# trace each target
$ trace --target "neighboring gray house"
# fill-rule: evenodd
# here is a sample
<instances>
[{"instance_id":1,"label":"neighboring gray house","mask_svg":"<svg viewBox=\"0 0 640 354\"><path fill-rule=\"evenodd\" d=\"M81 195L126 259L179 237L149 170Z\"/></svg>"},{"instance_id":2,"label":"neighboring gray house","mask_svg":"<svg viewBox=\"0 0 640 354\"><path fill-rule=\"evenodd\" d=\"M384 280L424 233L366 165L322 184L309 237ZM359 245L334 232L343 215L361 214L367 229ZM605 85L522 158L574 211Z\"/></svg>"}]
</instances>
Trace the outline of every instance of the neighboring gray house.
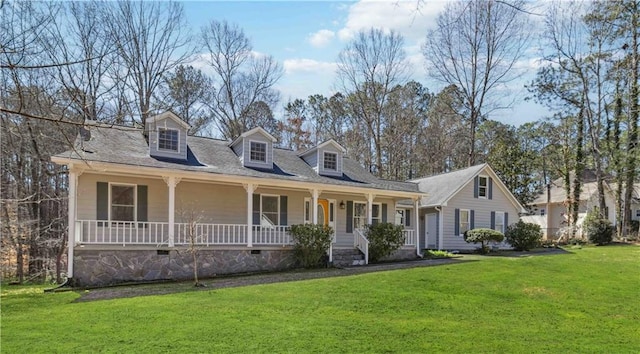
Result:
<instances>
[{"instance_id":1,"label":"neighboring gray house","mask_svg":"<svg viewBox=\"0 0 640 354\"><path fill-rule=\"evenodd\" d=\"M452 172L410 181L418 183L420 191L426 194L422 199L420 204L419 243L430 249L453 250L465 250L476 249L478 245L466 243L463 238L464 231L482 227L495 229L504 232L507 226L518 221L520 214L526 211L487 163ZM508 244L504 243L498 245L503 248L509 248Z\"/></svg>"},{"instance_id":2,"label":"neighboring gray house","mask_svg":"<svg viewBox=\"0 0 640 354\"><path fill-rule=\"evenodd\" d=\"M393 257L414 259L422 248L417 242L418 223L411 223L409 219L417 220L418 203L423 194L415 183L381 180L370 174L355 161L346 157L344 148L332 140L300 153L275 147L275 138L259 127L244 133L232 142L186 135L189 126L172 113L168 112L148 119L146 133L140 129L96 125L88 126L73 150L52 157L53 162L67 166L69 173L69 224L68 275L77 286L104 285L132 281L170 279L186 279L192 277L191 256L186 252L190 233L196 236L199 250L200 276L205 277L220 274L288 269L294 265L289 227L294 224L319 223L331 226L335 232L329 256L331 261L340 254L362 254L367 262L368 242L360 229L366 224L396 221L405 225L405 246ZM396 202L409 199L412 204L395 210Z\"/></svg>"}]
</instances>

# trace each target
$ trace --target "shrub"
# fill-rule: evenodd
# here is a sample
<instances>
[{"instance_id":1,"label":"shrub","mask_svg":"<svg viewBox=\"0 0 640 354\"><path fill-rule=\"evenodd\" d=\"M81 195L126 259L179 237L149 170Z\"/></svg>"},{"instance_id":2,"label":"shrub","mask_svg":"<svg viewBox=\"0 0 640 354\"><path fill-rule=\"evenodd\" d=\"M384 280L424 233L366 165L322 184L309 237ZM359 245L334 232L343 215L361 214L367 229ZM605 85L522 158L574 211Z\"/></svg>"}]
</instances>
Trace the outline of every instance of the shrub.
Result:
<instances>
[{"instance_id":1,"label":"shrub","mask_svg":"<svg viewBox=\"0 0 640 354\"><path fill-rule=\"evenodd\" d=\"M326 255L332 240L333 230L328 226L316 224L306 224L302 225L292 225L290 231L291 236L294 242L294 254L299 264L306 268L315 268L323 265L323 260Z\"/></svg>"},{"instance_id":2,"label":"shrub","mask_svg":"<svg viewBox=\"0 0 640 354\"><path fill-rule=\"evenodd\" d=\"M487 243L491 241L500 242L504 240L504 234L498 231L492 229L486 228L478 228L469 230L464 233L464 240L469 243L481 243L480 253L484 254L488 253L489 249Z\"/></svg>"},{"instance_id":3,"label":"shrub","mask_svg":"<svg viewBox=\"0 0 640 354\"><path fill-rule=\"evenodd\" d=\"M390 223L379 223L372 225L366 225L365 235L369 241L369 259L374 262L390 255L401 247L404 243L403 227L401 225L397 225Z\"/></svg>"},{"instance_id":4,"label":"shrub","mask_svg":"<svg viewBox=\"0 0 640 354\"><path fill-rule=\"evenodd\" d=\"M508 226L505 236L507 242L513 246L514 250L519 251L527 251L540 245L542 234L541 228L538 224L528 223L520 220L516 223Z\"/></svg>"},{"instance_id":5,"label":"shrub","mask_svg":"<svg viewBox=\"0 0 640 354\"><path fill-rule=\"evenodd\" d=\"M583 230L586 236L589 240L591 242L598 245L603 245L612 242L613 233L614 229L611 223L608 219L601 219L596 209L596 211L588 213L584 221Z\"/></svg>"},{"instance_id":6,"label":"shrub","mask_svg":"<svg viewBox=\"0 0 640 354\"><path fill-rule=\"evenodd\" d=\"M425 254L426 259L427 258L449 258L453 257L453 254L443 250L427 250Z\"/></svg>"}]
</instances>

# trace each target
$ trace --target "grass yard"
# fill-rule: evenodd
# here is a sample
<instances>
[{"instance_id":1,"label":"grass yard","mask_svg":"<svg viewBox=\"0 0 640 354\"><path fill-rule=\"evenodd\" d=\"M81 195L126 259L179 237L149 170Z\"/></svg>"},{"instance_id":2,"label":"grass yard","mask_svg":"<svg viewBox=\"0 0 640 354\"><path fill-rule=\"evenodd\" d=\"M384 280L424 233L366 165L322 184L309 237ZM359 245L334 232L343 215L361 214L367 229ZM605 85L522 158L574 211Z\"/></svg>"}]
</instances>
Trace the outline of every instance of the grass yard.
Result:
<instances>
[{"instance_id":1,"label":"grass yard","mask_svg":"<svg viewBox=\"0 0 640 354\"><path fill-rule=\"evenodd\" d=\"M72 292L42 294L42 287L3 287L1 294L1 353L80 352L154 353L161 352L268 352L273 353L328 352L332 353L373 352L423 353L428 352L559 352L640 353L640 246L611 246L572 249L566 254L515 258L499 257L477 257L478 261L442 266L364 274L353 276L165 295L79 303L72 302L81 295Z\"/></svg>"}]
</instances>

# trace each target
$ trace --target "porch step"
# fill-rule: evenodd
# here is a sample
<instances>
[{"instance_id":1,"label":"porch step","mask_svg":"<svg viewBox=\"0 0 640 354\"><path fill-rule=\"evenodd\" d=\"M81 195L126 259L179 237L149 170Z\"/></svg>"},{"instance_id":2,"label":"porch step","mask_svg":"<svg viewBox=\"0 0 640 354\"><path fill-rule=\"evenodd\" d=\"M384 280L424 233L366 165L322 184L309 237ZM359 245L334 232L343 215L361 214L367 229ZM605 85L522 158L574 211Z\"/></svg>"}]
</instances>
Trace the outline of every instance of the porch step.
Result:
<instances>
[{"instance_id":1,"label":"porch step","mask_svg":"<svg viewBox=\"0 0 640 354\"><path fill-rule=\"evenodd\" d=\"M365 265L365 261L364 256L358 249L352 248L354 249L339 249L333 250L333 265L337 267L345 267L354 266Z\"/></svg>"}]
</instances>

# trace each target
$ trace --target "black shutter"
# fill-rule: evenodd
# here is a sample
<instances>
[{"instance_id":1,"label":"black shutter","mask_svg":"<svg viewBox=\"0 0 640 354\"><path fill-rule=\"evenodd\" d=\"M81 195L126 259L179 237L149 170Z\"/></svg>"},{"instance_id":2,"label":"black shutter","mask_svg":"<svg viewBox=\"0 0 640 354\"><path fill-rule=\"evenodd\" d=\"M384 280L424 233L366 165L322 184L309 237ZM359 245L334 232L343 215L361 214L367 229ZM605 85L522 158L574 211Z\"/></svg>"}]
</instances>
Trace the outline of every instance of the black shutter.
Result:
<instances>
[{"instance_id":1,"label":"black shutter","mask_svg":"<svg viewBox=\"0 0 640 354\"><path fill-rule=\"evenodd\" d=\"M253 210L252 208L253 214L253 220L252 222L254 226L259 226L260 224L260 194L253 194Z\"/></svg>"},{"instance_id":2,"label":"black shutter","mask_svg":"<svg viewBox=\"0 0 640 354\"><path fill-rule=\"evenodd\" d=\"M285 226L288 224L287 215L287 196L280 196L280 225Z\"/></svg>"},{"instance_id":3,"label":"black shutter","mask_svg":"<svg viewBox=\"0 0 640 354\"><path fill-rule=\"evenodd\" d=\"M411 225L411 221L410 223L411 217L411 212L414 210L405 209L405 225L406 227L410 227Z\"/></svg>"},{"instance_id":4,"label":"black shutter","mask_svg":"<svg viewBox=\"0 0 640 354\"><path fill-rule=\"evenodd\" d=\"M475 215L474 210L470 210L470 229L474 229L475 227L475 221L474 223Z\"/></svg>"},{"instance_id":5,"label":"black shutter","mask_svg":"<svg viewBox=\"0 0 640 354\"><path fill-rule=\"evenodd\" d=\"M479 179L479 178L477 175L474 179L474 198L478 198Z\"/></svg>"},{"instance_id":6,"label":"black shutter","mask_svg":"<svg viewBox=\"0 0 640 354\"><path fill-rule=\"evenodd\" d=\"M387 221L387 204L383 203L382 206L382 217L381 219L383 223L386 223Z\"/></svg>"},{"instance_id":7,"label":"black shutter","mask_svg":"<svg viewBox=\"0 0 640 354\"><path fill-rule=\"evenodd\" d=\"M508 226L509 224L508 221L508 213L505 212L504 215L504 229L505 231Z\"/></svg>"},{"instance_id":8,"label":"black shutter","mask_svg":"<svg viewBox=\"0 0 640 354\"><path fill-rule=\"evenodd\" d=\"M352 233L353 231L353 201L347 201L346 214L346 233Z\"/></svg>"},{"instance_id":9,"label":"black shutter","mask_svg":"<svg viewBox=\"0 0 640 354\"><path fill-rule=\"evenodd\" d=\"M495 211L492 211L491 214L491 219L490 226L491 224L490 228L492 229L495 229Z\"/></svg>"},{"instance_id":10,"label":"black shutter","mask_svg":"<svg viewBox=\"0 0 640 354\"><path fill-rule=\"evenodd\" d=\"M108 196L108 191L109 185L105 182L97 182L97 197L96 199L97 203L96 210L97 214L96 216L97 220L108 220L108 209L109 205ZM98 226L103 226L99 221Z\"/></svg>"},{"instance_id":11,"label":"black shutter","mask_svg":"<svg viewBox=\"0 0 640 354\"><path fill-rule=\"evenodd\" d=\"M459 229L460 223L460 211L457 207L455 210L454 217L454 223L455 221L454 228L454 233L457 237L460 233L460 227Z\"/></svg>"},{"instance_id":12,"label":"black shutter","mask_svg":"<svg viewBox=\"0 0 640 354\"><path fill-rule=\"evenodd\" d=\"M137 221L144 222L148 221L148 187L145 185L137 185Z\"/></svg>"},{"instance_id":13,"label":"black shutter","mask_svg":"<svg viewBox=\"0 0 640 354\"><path fill-rule=\"evenodd\" d=\"M493 183L492 178L488 178L488 199L490 199L491 201L492 197Z\"/></svg>"}]
</instances>

